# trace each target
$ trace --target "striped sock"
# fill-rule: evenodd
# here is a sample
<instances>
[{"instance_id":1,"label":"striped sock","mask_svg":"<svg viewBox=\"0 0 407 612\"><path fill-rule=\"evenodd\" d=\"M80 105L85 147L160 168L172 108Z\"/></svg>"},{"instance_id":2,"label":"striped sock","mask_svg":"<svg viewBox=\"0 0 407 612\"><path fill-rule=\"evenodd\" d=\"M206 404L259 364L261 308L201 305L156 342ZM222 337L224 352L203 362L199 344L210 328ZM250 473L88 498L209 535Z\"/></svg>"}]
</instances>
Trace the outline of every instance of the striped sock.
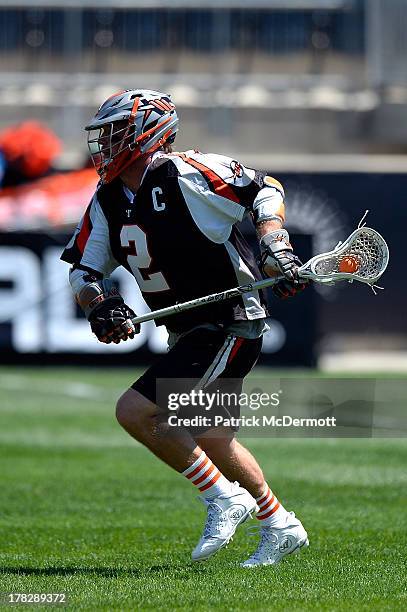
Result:
<instances>
[{"instance_id":1,"label":"striped sock","mask_svg":"<svg viewBox=\"0 0 407 612\"><path fill-rule=\"evenodd\" d=\"M195 485L197 486L202 495L206 499L211 499L222 494L227 494L231 492L231 484L221 473L206 454L203 450L198 459L182 473L187 478Z\"/></svg>"},{"instance_id":2,"label":"striped sock","mask_svg":"<svg viewBox=\"0 0 407 612\"><path fill-rule=\"evenodd\" d=\"M265 484L264 493L259 497L255 499L259 507L259 511L256 515L256 518L261 521L262 526L267 526L280 527L284 525L286 517L288 513L272 492L267 484Z\"/></svg>"}]
</instances>

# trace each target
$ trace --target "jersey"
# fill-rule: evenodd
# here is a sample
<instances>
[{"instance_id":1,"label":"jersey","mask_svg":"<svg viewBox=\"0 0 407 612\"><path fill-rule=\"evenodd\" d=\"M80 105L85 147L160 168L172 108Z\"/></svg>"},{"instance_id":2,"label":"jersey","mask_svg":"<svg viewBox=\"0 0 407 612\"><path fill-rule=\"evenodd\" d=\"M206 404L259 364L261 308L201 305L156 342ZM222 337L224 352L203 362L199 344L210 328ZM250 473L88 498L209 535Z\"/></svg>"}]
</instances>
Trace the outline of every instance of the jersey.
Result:
<instances>
[{"instance_id":1,"label":"jersey","mask_svg":"<svg viewBox=\"0 0 407 612\"><path fill-rule=\"evenodd\" d=\"M107 277L119 265L124 266L135 278L145 301L151 311L237 286L252 283L262 278L253 253L236 225L246 214L262 207L267 199L274 202L274 209L278 212L283 204L283 192L280 184L262 173L245 167L228 157L191 151L183 153L156 153L146 171L135 196L119 179L99 186L73 236L60 258L69 263L97 271ZM254 291L234 299L216 303L158 320L157 325L165 324L170 332L181 333L203 323L213 323L226 326L234 322L264 318L268 315L264 301L258 292Z\"/></svg>"}]
</instances>

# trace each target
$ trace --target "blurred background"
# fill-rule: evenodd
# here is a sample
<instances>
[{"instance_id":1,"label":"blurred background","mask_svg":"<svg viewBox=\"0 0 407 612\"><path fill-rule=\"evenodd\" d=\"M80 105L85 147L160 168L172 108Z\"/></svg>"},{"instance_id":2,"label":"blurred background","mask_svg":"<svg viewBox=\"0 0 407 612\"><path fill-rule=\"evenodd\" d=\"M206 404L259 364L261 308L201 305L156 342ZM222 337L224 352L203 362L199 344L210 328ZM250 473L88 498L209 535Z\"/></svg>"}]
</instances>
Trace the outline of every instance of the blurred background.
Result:
<instances>
[{"instance_id":1,"label":"blurred background","mask_svg":"<svg viewBox=\"0 0 407 612\"><path fill-rule=\"evenodd\" d=\"M0 0L0 591L15 593L66 593L69 610L167 610L169 606L177 610L339 610L405 610L406 459L407 290L404 246L407 218L407 0ZM332 248L352 232L368 208L367 224L380 231L389 243L391 259L377 296L365 285L344 283L325 289L314 285L292 300L271 299L272 318L259 365L246 381L246 392L284 392L278 415L336 417L338 428L272 428L240 432L284 506L298 514L312 537L311 556L294 560L271 582L260 572L243 581L234 568L254 547L242 530L224 556L204 568L191 567L187 560L203 524L203 513L197 511L194 491L114 422L115 400L166 347L165 331L148 322L134 340L112 347L97 342L74 302L68 280L68 266L58 258L94 192L98 177L89 163L84 126L104 99L119 89L140 87L169 91L178 109L181 124L175 147L221 153L273 175L284 184L287 197L287 228L302 259ZM133 278L124 269L114 275L127 300L138 314L146 310ZM247 224L242 228L255 248L254 228Z\"/></svg>"},{"instance_id":2,"label":"blurred background","mask_svg":"<svg viewBox=\"0 0 407 612\"><path fill-rule=\"evenodd\" d=\"M177 150L192 148L225 154L273 175L286 186L289 231L303 259L332 248L355 228L367 208L370 212L366 222L384 235L391 249L391 265L382 280L385 289L376 296L365 286L313 287L291 302L272 301L273 322L264 344L262 364L317 367L325 371L407 370L406 290L403 245L407 215L407 2L403 0L182 0L80 0L3 0L0 4L0 354L2 364L43 364L114 363L143 365L165 349L165 332L150 323L133 342L109 348L96 342L73 301L67 279L67 267L58 257L89 201L98 179L89 164L83 126L106 97L121 88L145 87L169 92L178 108L180 123ZM140 314L145 308L132 278L123 270L115 275L128 300ZM254 243L254 229L247 223L243 229Z\"/></svg>"}]
</instances>

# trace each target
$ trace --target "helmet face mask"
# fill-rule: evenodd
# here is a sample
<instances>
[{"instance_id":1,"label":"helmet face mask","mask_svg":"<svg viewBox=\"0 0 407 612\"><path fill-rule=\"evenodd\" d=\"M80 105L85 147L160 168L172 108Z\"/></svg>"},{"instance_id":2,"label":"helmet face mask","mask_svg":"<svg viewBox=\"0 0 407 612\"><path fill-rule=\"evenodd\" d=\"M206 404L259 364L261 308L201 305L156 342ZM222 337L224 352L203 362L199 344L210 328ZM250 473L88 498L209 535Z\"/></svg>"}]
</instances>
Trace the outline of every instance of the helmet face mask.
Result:
<instances>
[{"instance_id":1,"label":"helmet face mask","mask_svg":"<svg viewBox=\"0 0 407 612\"><path fill-rule=\"evenodd\" d=\"M90 124L84 128L88 131L88 145L91 156L96 169L101 178L102 183L108 183L116 177L134 161L142 155L152 153L161 147L166 142L173 142L178 128L178 119L175 107L167 94L148 90L129 90L115 94L103 103Z\"/></svg>"},{"instance_id":2,"label":"helmet face mask","mask_svg":"<svg viewBox=\"0 0 407 612\"><path fill-rule=\"evenodd\" d=\"M99 175L103 178L108 172L109 167L115 162L115 166L119 166L119 157L124 161L127 159L130 151L134 151L134 128L130 130L126 122L117 122L107 124L101 127L88 131L88 147L95 167Z\"/></svg>"}]
</instances>

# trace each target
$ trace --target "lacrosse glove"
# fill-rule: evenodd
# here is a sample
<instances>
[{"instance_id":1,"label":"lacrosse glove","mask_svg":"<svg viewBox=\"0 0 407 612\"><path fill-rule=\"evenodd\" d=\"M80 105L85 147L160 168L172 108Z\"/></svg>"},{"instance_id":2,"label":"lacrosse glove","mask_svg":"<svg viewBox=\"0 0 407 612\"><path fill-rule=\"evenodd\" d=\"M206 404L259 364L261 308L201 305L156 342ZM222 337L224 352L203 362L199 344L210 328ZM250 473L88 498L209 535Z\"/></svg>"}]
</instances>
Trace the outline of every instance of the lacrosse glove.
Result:
<instances>
[{"instance_id":1,"label":"lacrosse glove","mask_svg":"<svg viewBox=\"0 0 407 612\"><path fill-rule=\"evenodd\" d=\"M273 293L278 297L282 299L293 297L297 294L302 291L308 286L308 282L303 282L299 284L295 284L287 280L283 279L275 283L272 288Z\"/></svg>"},{"instance_id":2,"label":"lacrosse glove","mask_svg":"<svg viewBox=\"0 0 407 612\"><path fill-rule=\"evenodd\" d=\"M134 335L140 332L140 325L135 326L130 319L136 315L132 309L127 306L119 292L109 279L103 279L95 274L83 276L84 283L75 297L78 303L84 311L93 332L97 337L99 341L108 344L112 342L118 343L122 340L126 340L134 337Z\"/></svg>"},{"instance_id":3,"label":"lacrosse glove","mask_svg":"<svg viewBox=\"0 0 407 612\"><path fill-rule=\"evenodd\" d=\"M304 289L308 283L299 277L298 270L302 263L300 259L293 253L292 247L289 241L289 236L286 230L281 229L270 232L261 238L260 243L263 252L261 260L262 270L268 276L270 272L285 276L273 286L273 292L279 297L283 299L288 297L292 297Z\"/></svg>"},{"instance_id":4,"label":"lacrosse glove","mask_svg":"<svg viewBox=\"0 0 407 612\"><path fill-rule=\"evenodd\" d=\"M121 296L108 298L99 306L94 309L89 317L92 332L97 336L98 340L108 344L112 342L117 344L122 340L127 341L128 338L134 338L134 335L140 332L140 325L135 326L131 320L135 315L134 311L125 304Z\"/></svg>"}]
</instances>

